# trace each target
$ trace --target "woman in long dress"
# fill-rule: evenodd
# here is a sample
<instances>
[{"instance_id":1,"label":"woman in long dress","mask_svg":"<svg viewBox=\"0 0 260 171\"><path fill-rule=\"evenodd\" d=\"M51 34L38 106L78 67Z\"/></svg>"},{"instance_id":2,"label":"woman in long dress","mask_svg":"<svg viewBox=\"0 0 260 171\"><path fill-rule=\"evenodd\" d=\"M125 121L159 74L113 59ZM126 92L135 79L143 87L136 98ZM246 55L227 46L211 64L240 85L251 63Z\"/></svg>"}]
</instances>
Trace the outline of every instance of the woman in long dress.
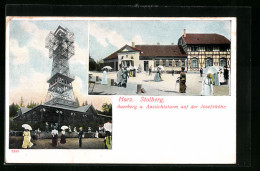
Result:
<instances>
[{"instance_id":1,"label":"woman in long dress","mask_svg":"<svg viewBox=\"0 0 260 171\"><path fill-rule=\"evenodd\" d=\"M58 138L58 132L54 127L54 131L53 129L51 133L52 135L52 146L55 147L57 146Z\"/></svg>"},{"instance_id":2,"label":"woman in long dress","mask_svg":"<svg viewBox=\"0 0 260 171\"><path fill-rule=\"evenodd\" d=\"M65 130L63 129L61 133L61 138L60 142L61 144L65 144L66 143Z\"/></svg>"},{"instance_id":3,"label":"woman in long dress","mask_svg":"<svg viewBox=\"0 0 260 171\"><path fill-rule=\"evenodd\" d=\"M104 141L105 145L106 150L107 149L111 149L112 147L112 140L111 133L108 131L106 131L106 136Z\"/></svg>"},{"instance_id":4,"label":"woman in long dress","mask_svg":"<svg viewBox=\"0 0 260 171\"><path fill-rule=\"evenodd\" d=\"M22 148L31 148L33 145L34 144L30 141L31 139L30 131L27 129L25 129L25 131L23 133L24 138L22 146Z\"/></svg>"},{"instance_id":5,"label":"woman in long dress","mask_svg":"<svg viewBox=\"0 0 260 171\"><path fill-rule=\"evenodd\" d=\"M157 70L157 71L154 77L154 81L156 82L160 82L161 80L160 71L158 67Z\"/></svg>"},{"instance_id":6,"label":"woman in long dress","mask_svg":"<svg viewBox=\"0 0 260 171\"><path fill-rule=\"evenodd\" d=\"M103 75L101 84L105 85L108 84L107 79L107 73L105 69L103 72Z\"/></svg>"},{"instance_id":7,"label":"woman in long dress","mask_svg":"<svg viewBox=\"0 0 260 171\"><path fill-rule=\"evenodd\" d=\"M213 83L212 79L210 75L212 74L208 73L206 77L205 76L202 82L202 90L201 95L204 96L212 96L213 94Z\"/></svg>"},{"instance_id":8,"label":"woman in long dress","mask_svg":"<svg viewBox=\"0 0 260 171\"><path fill-rule=\"evenodd\" d=\"M183 67L182 66L179 80L179 93L186 93L186 75L184 71L186 69Z\"/></svg>"}]
</instances>

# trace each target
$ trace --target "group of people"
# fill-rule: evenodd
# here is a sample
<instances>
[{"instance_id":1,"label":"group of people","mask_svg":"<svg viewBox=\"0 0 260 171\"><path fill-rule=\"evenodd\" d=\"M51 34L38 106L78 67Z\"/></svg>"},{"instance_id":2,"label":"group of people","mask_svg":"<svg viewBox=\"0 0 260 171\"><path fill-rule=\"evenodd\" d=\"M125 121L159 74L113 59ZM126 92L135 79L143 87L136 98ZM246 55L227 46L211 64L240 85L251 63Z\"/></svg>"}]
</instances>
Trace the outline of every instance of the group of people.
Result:
<instances>
[{"instance_id":1,"label":"group of people","mask_svg":"<svg viewBox=\"0 0 260 171\"><path fill-rule=\"evenodd\" d=\"M216 77L219 79L215 79L216 75L210 73L205 76L202 81L202 86L201 95L204 96L212 96L213 94L213 85L220 85L221 81L226 83L229 78L229 72L225 66L224 73L222 70L221 73ZM129 74L126 67L122 67L120 63L119 68L119 69L116 75L116 81L115 85L119 86L120 87L127 87L127 79L129 78ZM183 66L181 69L180 75L175 83L179 83L179 93L186 93L187 86L186 85L186 76L185 69ZM161 70L158 66L154 78L154 82L158 82L162 81ZM107 84L107 78L106 71L104 71L102 80L101 84ZM152 73L152 66L150 66L148 70L150 76ZM203 75L203 68L201 68L200 71L200 77L204 76ZM135 75L135 71L130 71L130 75ZM172 76L174 76L174 70L172 70ZM223 72L224 74L224 79L223 76Z\"/></svg>"},{"instance_id":2,"label":"group of people","mask_svg":"<svg viewBox=\"0 0 260 171\"><path fill-rule=\"evenodd\" d=\"M54 128L51 133L52 135L52 147L56 147L58 144L58 130L55 128ZM66 134L65 129L62 129L61 133L61 137L60 142L61 145L66 143L66 139L65 134L65 132Z\"/></svg>"},{"instance_id":3,"label":"group of people","mask_svg":"<svg viewBox=\"0 0 260 171\"><path fill-rule=\"evenodd\" d=\"M121 63L119 66L119 69L116 75L116 84L118 87L122 87L126 88L127 86L127 81L129 77L129 75L126 67L122 68Z\"/></svg>"},{"instance_id":4,"label":"group of people","mask_svg":"<svg viewBox=\"0 0 260 171\"><path fill-rule=\"evenodd\" d=\"M66 132L65 129L62 129L61 133L60 142L59 144L58 141L58 135L59 133L56 127L53 127L55 128L51 131L52 139L52 144L51 142L52 147L57 147L58 145L58 144L62 145L66 143L66 135L65 137ZM31 141L31 135L30 130L26 129L25 129L23 133L23 141L22 148L30 148L34 145ZM112 147L112 137L110 132L108 131L106 131L106 135L104 139L104 147L107 149L111 149ZM78 139L79 147L82 147L82 140L84 137L83 127L80 127L78 133L75 126L74 130L78 135ZM98 133L96 130L95 137L98 138L99 138Z\"/></svg>"}]
</instances>

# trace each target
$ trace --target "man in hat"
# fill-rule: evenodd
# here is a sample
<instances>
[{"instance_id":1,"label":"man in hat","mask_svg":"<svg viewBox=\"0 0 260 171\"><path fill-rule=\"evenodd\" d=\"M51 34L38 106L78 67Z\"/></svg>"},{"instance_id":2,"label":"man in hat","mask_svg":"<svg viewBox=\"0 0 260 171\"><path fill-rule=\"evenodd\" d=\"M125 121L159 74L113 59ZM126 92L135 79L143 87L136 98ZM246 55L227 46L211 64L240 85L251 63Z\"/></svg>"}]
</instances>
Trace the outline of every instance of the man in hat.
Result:
<instances>
[{"instance_id":1,"label":"man in hat","mask_svg":"<svg viewBox=\"0 0 260 171\"><path fill-rule=\"evenodd\" d=\"M82 143L83 133L83 128L81 127L80 126L78 134L79 142L79 147L82 147Z\"/></svg>"}]
</instances>

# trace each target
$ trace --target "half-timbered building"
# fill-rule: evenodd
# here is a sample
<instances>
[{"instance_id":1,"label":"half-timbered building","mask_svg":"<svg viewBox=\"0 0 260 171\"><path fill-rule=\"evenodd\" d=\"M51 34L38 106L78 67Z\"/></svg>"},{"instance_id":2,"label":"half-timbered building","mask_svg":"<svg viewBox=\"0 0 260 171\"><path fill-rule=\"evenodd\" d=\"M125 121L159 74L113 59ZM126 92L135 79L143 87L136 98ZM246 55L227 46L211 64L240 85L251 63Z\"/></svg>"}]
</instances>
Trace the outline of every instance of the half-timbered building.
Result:
<instances>
[{"instance_id":1,"label":"half-timbered building","mask_svg":"<svg viewBox=\"0 0 260 171\"><path fill-rule=\"evenodd\" d=\"M226 66L229 70L231 61L230 63L231 58L230 49L230 40L223 36L218 34L202 34L186 33L186 30L184 30L184 34L180 37L178 41L178 45L182 46L183 49L187 55L187 70L193 71L197 71L201 68L205 68L209 66L221 66L225 67Z\"/></svg>"}]
</instances>

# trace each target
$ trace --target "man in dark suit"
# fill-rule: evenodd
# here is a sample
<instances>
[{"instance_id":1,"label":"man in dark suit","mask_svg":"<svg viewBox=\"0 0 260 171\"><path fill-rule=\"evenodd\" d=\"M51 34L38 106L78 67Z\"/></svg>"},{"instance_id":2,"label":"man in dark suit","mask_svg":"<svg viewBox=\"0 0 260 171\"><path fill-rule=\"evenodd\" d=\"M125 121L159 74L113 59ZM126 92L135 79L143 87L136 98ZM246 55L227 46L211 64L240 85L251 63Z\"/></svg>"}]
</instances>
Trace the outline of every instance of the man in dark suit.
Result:
<instances>
[{"instance_id":1,"label":"man in dark suit","mask_svg":"<svg viewBox=\"0 0 260 171\"><path fill-rule=\"evenodd\" d=\"M224 68L224 77L226 84L228 84L229 74L229 72L226 66Z\"/></svg>"},{"instance_id":2,"label":"man in dark suit","mask_svg":"<svg viewBox=\"0 0 260 171\"><path fill-rule=\"evenodd\" d=\"M201 68L200 71L200 76L202 77L203 72L203 68Z\"/></svg>"},{"instance_id":3,"label":"man in dark suit","mask_svg":"<svg viewBox=\"0 0 260 171\"><path fill-rule=\"evenodd\" d=\"M81 127L80 126L78 134L79 142L79 147L82 147L82 143L83 133L83 128Z\"/></svg>"}]
</instances>

